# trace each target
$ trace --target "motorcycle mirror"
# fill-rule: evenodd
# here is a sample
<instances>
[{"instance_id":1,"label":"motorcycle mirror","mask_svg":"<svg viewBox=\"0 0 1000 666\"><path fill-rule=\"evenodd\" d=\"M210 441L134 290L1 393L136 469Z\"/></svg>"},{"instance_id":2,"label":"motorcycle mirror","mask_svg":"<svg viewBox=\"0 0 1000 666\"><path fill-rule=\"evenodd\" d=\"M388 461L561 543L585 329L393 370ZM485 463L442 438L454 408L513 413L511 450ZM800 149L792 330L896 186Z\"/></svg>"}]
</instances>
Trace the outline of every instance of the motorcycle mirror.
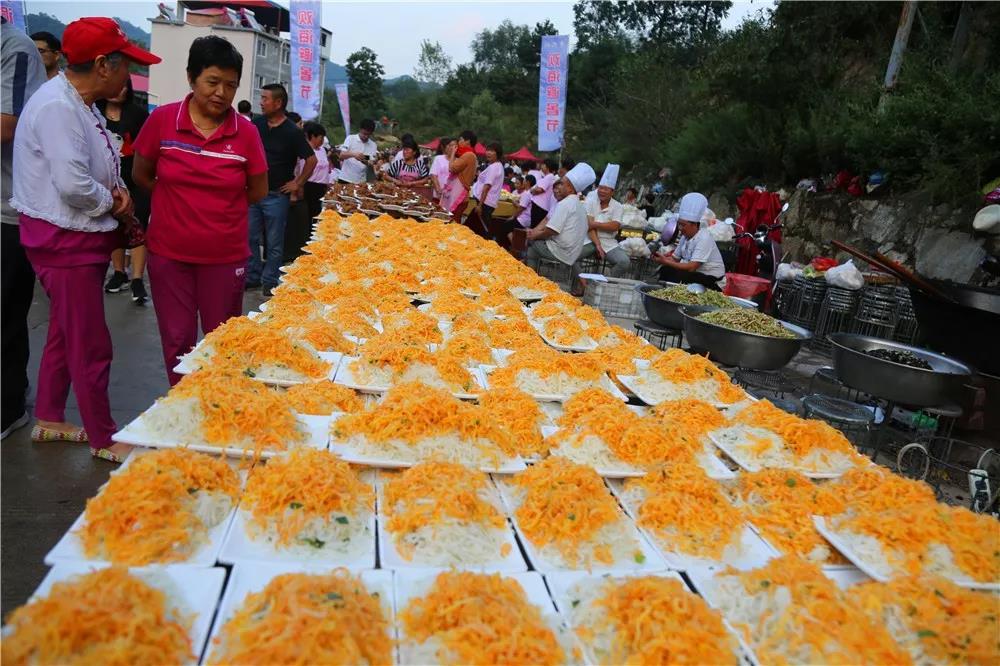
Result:
<instances>
[{"instance_id":1,"label":"motorcycle mirror","mask_svg":"<svg viewBox=\"0 0 1000 666\"><path fill-rule=\"evenodd\" d=\"M781 213L785 213L788 209L789 207L789 203L787 202L785 202L782 207L781 209Z\"/></svg>"}]
</instances>

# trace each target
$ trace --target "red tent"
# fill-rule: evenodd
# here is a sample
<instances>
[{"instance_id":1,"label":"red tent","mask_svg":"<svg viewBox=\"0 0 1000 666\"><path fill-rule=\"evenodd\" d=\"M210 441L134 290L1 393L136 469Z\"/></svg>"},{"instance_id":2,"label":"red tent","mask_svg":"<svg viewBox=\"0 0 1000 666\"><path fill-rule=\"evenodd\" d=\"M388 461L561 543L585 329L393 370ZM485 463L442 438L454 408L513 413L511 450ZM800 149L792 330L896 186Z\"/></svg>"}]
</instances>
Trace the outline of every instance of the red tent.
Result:
<instances>
[{"instance_id":1,"label":"red tent","mask_svg":"<svg viewBox=\"0 0 1000 666\"><path fill-rule=\"evenodd\" d=\"M420 147L434 151L436 151L440 144L440 137L438 137L429 142L425 144L420 144Z\"/></svg>"},{"instance_id":2,"label":"red tent","mask_svg":"<svg viewBox=\"0 0 1000 666\"><path fill-rule=\"evenodd\" d=\"M527 147L522 146L519 150L506 156L509 160L520 161L529 161L536 162L540 160L537 156L533 155Z\"/></svg>"}]
</instances>

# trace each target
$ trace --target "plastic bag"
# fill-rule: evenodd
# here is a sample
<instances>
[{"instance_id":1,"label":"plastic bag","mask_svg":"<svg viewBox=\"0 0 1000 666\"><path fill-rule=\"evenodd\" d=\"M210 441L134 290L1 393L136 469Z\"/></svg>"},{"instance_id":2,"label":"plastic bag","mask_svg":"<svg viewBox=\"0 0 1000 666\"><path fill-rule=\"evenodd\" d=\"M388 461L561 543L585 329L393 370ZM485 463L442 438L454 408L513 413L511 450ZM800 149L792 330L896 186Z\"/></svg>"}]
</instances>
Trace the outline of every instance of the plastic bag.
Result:
<instances>
[{"instance_id":1,"label":"plastic bag","mask_svg":"<svg viewBox=\"0 0 1000 666\"><path fill-rule=\"evenodd\" d=\"M619 243L619 247L625 251L631 257L650 257L650 251L644 239L640 237L631 237L625 239Z\"/></svg>"},{"instance_id":2,"label":"plastic bag","mask_svg":"<svg viewBox=\"0 0 1000 666\"><path fill-rule=\"evenodd\" d=\"M826 271L825 276L829 285L851 290L856 290L861 289L864 285L864 277L860 271L855 267L851 259L843 264L832 268Z\"/></svg>"},{"instance_id":3,"label":"plastic bag","mask_svg":"<svg viewBox=\"0 0 1000 666\"><path fill-rule=\"evenodd\" d=\"M792 263L780 263L776 271L776 281L792 281L797 276L802 274L802 269L799 265Z\"/></svg>"},{"instance_id":4,"label":"plastic bag","mask_svg":"<svg viewBox=\"0 0 1000 666\"><path fill-rule=\"evenodd\" d=\"M716 242L722 242L731 241L735 236L732 225L722 222L716 221L716 222L707 227L709 233Z\"/></svg>"}]
</instances>

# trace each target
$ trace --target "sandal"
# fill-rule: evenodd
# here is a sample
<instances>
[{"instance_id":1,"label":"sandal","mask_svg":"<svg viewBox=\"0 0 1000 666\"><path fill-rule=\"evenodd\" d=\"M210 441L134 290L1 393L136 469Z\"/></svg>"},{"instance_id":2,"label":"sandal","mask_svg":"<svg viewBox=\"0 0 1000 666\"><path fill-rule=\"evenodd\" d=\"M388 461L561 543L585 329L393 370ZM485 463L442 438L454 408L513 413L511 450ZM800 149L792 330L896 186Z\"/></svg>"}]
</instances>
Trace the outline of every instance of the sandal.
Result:
<instances>
[{"instance_id":1,"label":"sandal","mask_svg":"<svg viewBox=\"0 0 1000 666\"><path fill-rule=\"evenodd\" d=\"M115 463L120 464L124 462L125 458L118 455L106 448L93 448L92 446L91 451L92 456L101 459Z\"/></svg>"},{"instance_id":2,"label":"sandal","mask_svg":"<svg viewBox=\"0 0 1000 666\"><path fill-rule=\"evenodd\" d=\"M84 443L88 442L88 437L86 431L82 428L66 431L47 428L36 424L32 429L31 434L32 441L37 442L49 442L62 441L78 443Z\"/></svg>"}]
</instances>

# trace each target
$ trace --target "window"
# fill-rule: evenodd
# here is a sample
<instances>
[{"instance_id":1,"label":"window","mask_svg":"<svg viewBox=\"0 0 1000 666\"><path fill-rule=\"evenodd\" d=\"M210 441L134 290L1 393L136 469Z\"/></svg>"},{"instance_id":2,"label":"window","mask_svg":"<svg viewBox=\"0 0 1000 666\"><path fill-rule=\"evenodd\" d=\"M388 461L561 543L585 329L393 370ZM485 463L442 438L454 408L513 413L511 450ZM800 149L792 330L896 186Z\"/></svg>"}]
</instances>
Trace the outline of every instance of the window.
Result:
<instances>
[{"instance_id":1,"label":"window","mask_svg":"<svg viewBox=\"0 0 1000 666\"><path fill-rule=\"evenodd\" d=\"M290 49L283 46L281 50L281 63L286 65L290 64Z\"/></svg>"},{"instance_id":2,"label":"window","mask_svg":"<svg viewBox=\"0 0 1000 666\"><path fill-rule=\"evenodd\" d=\"M257 44L257 57L267 57L267 44L266 40L262 39L258 39Z\"/></svg>"},{"instance_id":3,"label":"window","mask_svg":"<svg viewBox=\"0 0 1000 666\"><path fill-rule=\"evenodd\" d=\"M327 45L327 35L325 32L321 32L321 46L324 47Z\"/></svg>"},{"instance_id":4,"label":"window","mask_svg":"<svg viewBox=\"0 0 1000 666\"><path fill-rule=\"evenodd\" d=\"M266 84L265 78L260 75L256 75L255 88L259 90L263 88Z\"/></svg>"}]
</instances>

